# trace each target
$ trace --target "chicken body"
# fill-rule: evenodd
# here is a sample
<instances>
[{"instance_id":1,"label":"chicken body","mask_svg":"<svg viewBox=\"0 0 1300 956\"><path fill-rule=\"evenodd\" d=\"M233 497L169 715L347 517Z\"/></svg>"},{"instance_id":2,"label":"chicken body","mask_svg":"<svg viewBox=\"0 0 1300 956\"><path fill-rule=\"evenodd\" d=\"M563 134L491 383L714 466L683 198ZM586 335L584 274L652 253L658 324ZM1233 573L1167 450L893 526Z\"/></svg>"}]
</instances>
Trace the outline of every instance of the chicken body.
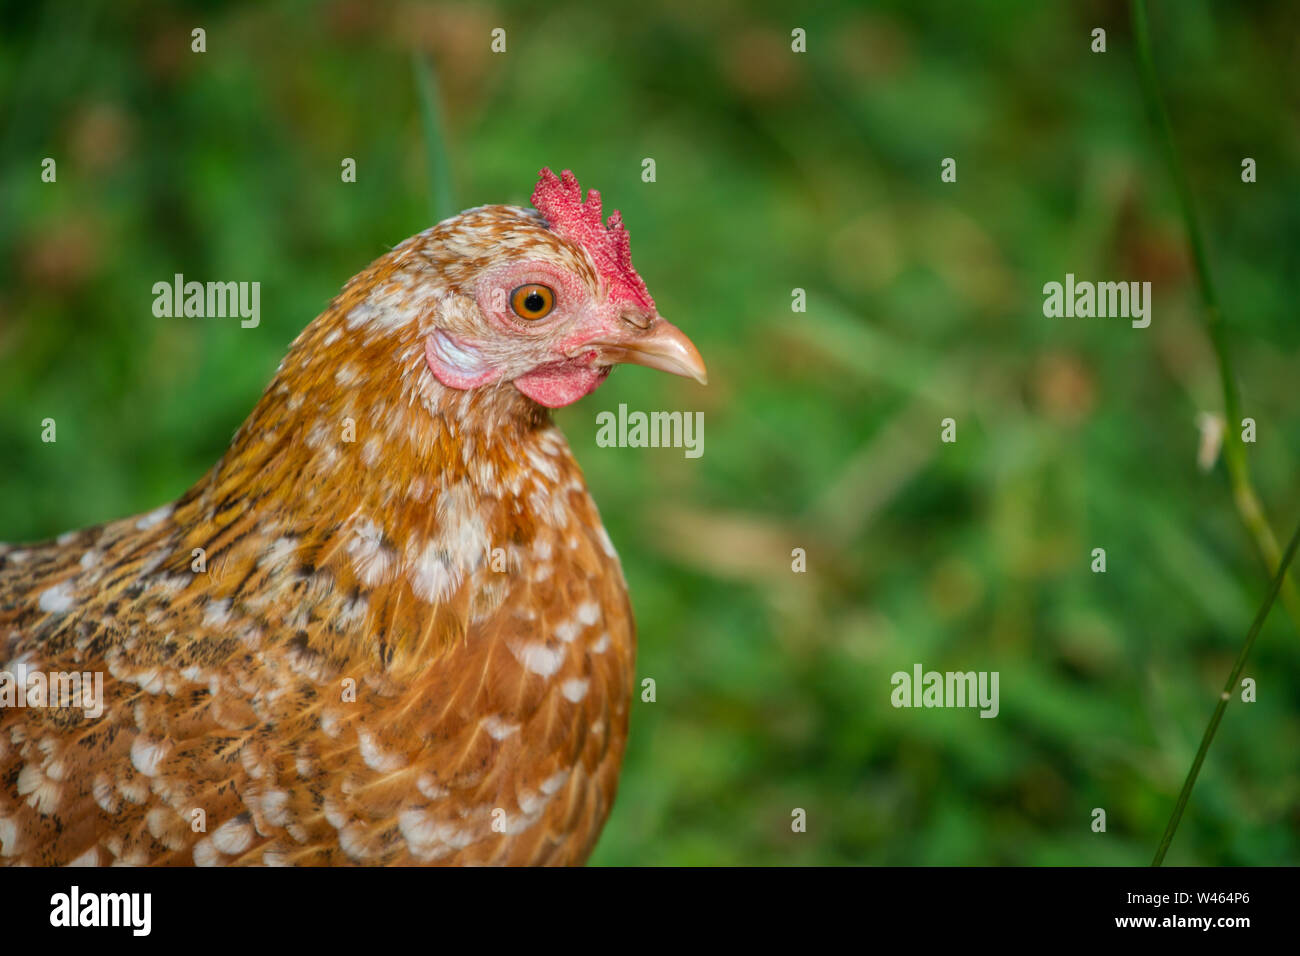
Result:
<instances>
[{"instance_id":1,"label":"chicken body","mask_svg":"<svg viewBox=\"0 0 1300 956\"><path fill-rule=\"evenodd\" d=\"M0 672L0 798L0 862L11 864L565 864L585 861L611 808L625 743L634 671L635 629L620 565L572 454L544 407L577 399L601 383L612 361L633 361L704 378L697 352L657 312L629 264L621 223L611 218L607 243L589 229L595 194L583 205L575 181L544 172L533 210L498 205L469 211L408 240L360 274L300 336L221 461L173 505L27 547L0 546ZM556 300L553 322L524 320L499 306L523 282L546 283ZM45 701L13 699L23 674L51 675ZM52 689L72 673L88 675L79 697L56 699Z\"/></svg>"}]
</instances>

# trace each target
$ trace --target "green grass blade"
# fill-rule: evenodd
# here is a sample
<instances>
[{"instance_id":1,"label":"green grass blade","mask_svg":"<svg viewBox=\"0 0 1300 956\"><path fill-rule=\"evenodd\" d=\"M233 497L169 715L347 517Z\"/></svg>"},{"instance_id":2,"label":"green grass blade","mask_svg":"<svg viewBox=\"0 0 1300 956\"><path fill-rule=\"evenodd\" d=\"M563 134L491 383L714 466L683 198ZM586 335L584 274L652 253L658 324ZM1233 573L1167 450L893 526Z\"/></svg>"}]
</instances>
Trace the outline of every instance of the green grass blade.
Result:
<instances>
[{"instance_id":1,"label":"green grass blade","mask_svg":"<svg viewBox=\"0 0 1300 956\"><path fill-rule=\"evenodd\" d=\"M1277 541L1251 479L1249 462L1237 429L1242 419L1240 393L1231 360L1227 326L1210 269L1204 236L1193 202L1190 184L1182 164L1154 66L1145 0L1132 0L1131 9L1134 38L1143 93L1157 130L1184 224L1213 349L1216 356L1227 424L1223 453L1237 510L1269 572L1276 570L1280 554ZM1282 600L1296 628L1300 631L1300 591L1291 579L1283 581Z\"/></svg>"},{"instance_id":2,"label":"green grass blade","mask_svg":"<svg viewBox=\"0 0 1300 956\"><path fill-rule=\"evenodd\" d=\"M1165 831L1152 862L1153 867L1161 865L1176 833L1199 773L1232 694L1236 690L1238 681L1257 637L1281 589L1283 581L1300 542L1300 528L1298 526L1274 575L1267 595L1253 622L1225 685L1185 780Z\"/></svg>"}]
</instances>

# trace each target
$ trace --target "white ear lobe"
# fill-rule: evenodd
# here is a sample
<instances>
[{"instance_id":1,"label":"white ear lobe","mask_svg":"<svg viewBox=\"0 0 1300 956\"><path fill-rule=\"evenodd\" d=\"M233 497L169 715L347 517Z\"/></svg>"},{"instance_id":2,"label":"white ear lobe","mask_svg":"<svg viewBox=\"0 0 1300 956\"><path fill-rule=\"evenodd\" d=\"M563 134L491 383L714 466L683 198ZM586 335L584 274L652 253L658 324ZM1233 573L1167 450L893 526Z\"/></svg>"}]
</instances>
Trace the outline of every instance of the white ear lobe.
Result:
<instances>
[{"instance_id":1,"label":"white ear lobe","mask_svg":"<svg viewBox=\"0 0 1300 956\"><path fill-rule=\"evenodd\" d=\"M467 389L481 385L497 377L498 373L489 366L481 351L473 345L456 339L439 328L426 337L425 348L426 361L433 374L442 384L455 389Z\"/></svg>"}]
</instances>

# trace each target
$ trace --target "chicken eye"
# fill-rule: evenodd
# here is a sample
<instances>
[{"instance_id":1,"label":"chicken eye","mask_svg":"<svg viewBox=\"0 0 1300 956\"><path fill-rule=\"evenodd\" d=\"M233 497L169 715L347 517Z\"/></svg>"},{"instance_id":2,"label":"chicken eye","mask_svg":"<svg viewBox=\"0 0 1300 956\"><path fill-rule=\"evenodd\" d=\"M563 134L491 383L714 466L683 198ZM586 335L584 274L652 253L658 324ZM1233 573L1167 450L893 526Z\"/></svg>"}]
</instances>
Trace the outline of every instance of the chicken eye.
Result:
<instances>
[{"instance_id":1,"label":"chicken eye","mask_svg":"<svg viewBox=\"0 0 1300 956\"><path fill-rule=\"evenodd\" d=\"M541 319L551 312L554 306L554 293L549 287L539 284L527 284L512 290L510 301L512 309L520 318L531 321Z\"/></svg>"}]
</instances>

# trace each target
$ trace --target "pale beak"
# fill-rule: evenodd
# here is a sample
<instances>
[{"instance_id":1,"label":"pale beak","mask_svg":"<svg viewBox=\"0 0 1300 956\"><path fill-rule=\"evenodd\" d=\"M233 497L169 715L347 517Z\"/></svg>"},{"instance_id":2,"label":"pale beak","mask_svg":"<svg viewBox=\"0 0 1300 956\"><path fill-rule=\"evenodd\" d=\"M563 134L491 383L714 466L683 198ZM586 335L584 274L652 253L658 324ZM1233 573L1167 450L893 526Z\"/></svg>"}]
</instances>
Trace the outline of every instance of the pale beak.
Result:
<instances>
[{"instance_id":1,"label":"pale beak","mask_svg":"<svg viewBox=\"0 0 1300 956\"><path fill-rule=\"evenodd\" d=\"M707 384L707 369L696 347L682 331L657 315L646 329L629 329L627 334L586 343L584 348L597 348L604 364L625 363L639 365L694 379L702 385Z\"/></svg>"}]
</instances>

